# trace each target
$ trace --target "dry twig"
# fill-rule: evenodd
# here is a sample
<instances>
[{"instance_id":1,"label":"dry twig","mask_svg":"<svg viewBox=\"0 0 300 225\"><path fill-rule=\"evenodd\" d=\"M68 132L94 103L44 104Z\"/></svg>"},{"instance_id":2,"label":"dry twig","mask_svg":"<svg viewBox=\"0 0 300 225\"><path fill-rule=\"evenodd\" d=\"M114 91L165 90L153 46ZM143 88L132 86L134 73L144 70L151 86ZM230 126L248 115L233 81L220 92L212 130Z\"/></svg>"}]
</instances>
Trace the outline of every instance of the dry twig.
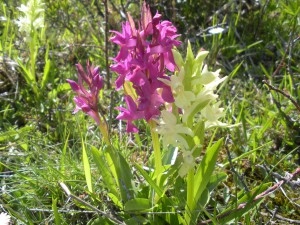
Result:
<instances>
[{"instance_id":1,"label":"dry twig","mask_svg":"<svg viewBox=\"0 0 300 225\"><path fill-rule=\"evenodd\" d=\"M282 185L291 180L295 177L300 174L300 167L299 167L292 173L289 176L273 185L273 186L269 188L265 191L255 197L252 201L239 204L237 208L232 210L230 210L218 216L217 217L218 220L226 217L231 214L235 212L241 211L245 206L249 204L253 204L258 201L274 192L275 191L282 186ZM202 221L197 224L199 225L208 224L212 222L211 220L205 220L207 221ZM276 215L275 216L277 219Z\"/></svg>"},{"instance_id":2,"label":"dry twig","mask_svg":"<svg viewBox=\"0 0 300 225\"><path fill-rule=\"evenodd\" d=\"M273 90L281 94L286 97L292 102L299 112L300 112L300 106L297 102L292 96L285 92L277 88L269 83L268 81L264 80L262 82L267 85L270 90Z\"/></svg>"}]
</instances>

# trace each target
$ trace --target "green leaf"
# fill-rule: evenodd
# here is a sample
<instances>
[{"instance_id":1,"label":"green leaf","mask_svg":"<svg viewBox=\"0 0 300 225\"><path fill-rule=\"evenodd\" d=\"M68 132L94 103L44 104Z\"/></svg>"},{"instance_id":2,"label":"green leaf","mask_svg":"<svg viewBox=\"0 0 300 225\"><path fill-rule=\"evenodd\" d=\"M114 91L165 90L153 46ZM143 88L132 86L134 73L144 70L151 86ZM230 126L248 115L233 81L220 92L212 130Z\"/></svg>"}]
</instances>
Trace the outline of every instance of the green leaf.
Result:
<instances>
[{"instance_id":1,"label":"green leaf","mask_svg":"<svg viewBox=\"0 0 300 225\"><path fill-rule=\"evenodd\" d=\"M186 59L184 66L185 74L184 81L183 81L185 89L187 90L191 90L191 84L190 80L192 76L193 73L192 72L194 63L194 59L195 59L193 54L190 42L188 40L188 43Z\"/></svg>"},{"instance_id":2,"label":"green leaf","mask_svg":"<svg viewBox=\"0 0 300 225\"><path fill-rule=\"evenodd\" d=\"M64 146L62 150L62 154L61 161L60 159L61 165L60 172L65 175L65 163L66 151L68 144L69 137L70 133L69 133L65 141L65 142Z\"/></svg>"},{"instance_id":3,"label":"green leaf","mask_svg":"<svg viewBox=\"0 0 300 225\"><path fill-rule=\"evenodd\" d=\"M180 53L180 52L177 51L177 49L172 49L173 56L176 64L180 69L184 64L184 61Z\"/></svg>"},{"instance_id":4,"label":"green leaf","mask_svg":"<svg viewBox=\"0 0 300 225\"><path fill-rule=\"evenodd\" d=\"M99 172L101 175L104 183L107 189L115 196L116 196L120 197L119 192L118 192L116 187L116 183L108 165L104 155L102 151L101 153L96 147L92 146L91 147L91 151L94 161L95 162Z\"/></svg>"},{"instance_id":5,"label":"green leaf","mask_svg":"<svg viewBox=\"0 0 300 225\"><path fill-rule=\"evenodd\" d=\"M206 188L205 188L201 195L200 200L199 198L198 204L199 204L204 208L209 201L210 199L210 193L208 189Z\"/></svg>"},{"instance_id":6,"label":"green leaf","mask_svg":"<svg viewBox=\"0 0 300 225\"><path fill-rule=\"evenodd\" d=\"M194 127L193 132L195 136L194 135L194 140L196 145L199 145L204 143L205 131L205 124L203 120L199 120L197 124Z\"/></svg>"},{"instance_id":7,"label":"green leaf","mask_svg":"<svg viewBox=\"0 0 300 225\"><path fill-rule=\"evenodd\" d=\"M210 179L209 184L208 183L207 187L209 191L210 192L211 192L216 188L219 183L223 181L227 178L227 174L224 172L218 172L220 173L214 174L212 175Z\"/></svg>"},{"instance_id":8,"label":"green leaf","mask_svg":"<svg viewBox=\"0 0 300 225\"><path fill-rule=\"evenodd\" d=\"M82 150L83 164L85 176L89 192L93 192L92 189L92 182L90 166L84 143L83 138L82 139Z\"/></svg>"},{"instance_id":9,"label":"green leaf","mask_svg":"<svg viewBox=\"0 0 300 225\"><path fill-rule=\"evenodd\" d=\"M106 148L108 154L106 155L107 159L111 162L107 162L111 165L111 170L113 174L114 174L119 188L121 193L122 201L126 202L127 201L131 198L133 197L133 191L132 182L133 178L132 176L131 169L128 163L125 159L120 152L114 149L113 146L107 146L107 150Z\"/></svg>"},{"instance_id":10,"label":"green leaf","mask_svg":"<svg viewBox=\"0 0 300 225\"><path fill-rule=\"evenodd\" d=\"M136 199L132 199L126 202L124 206L124 211L130 212L141 211L146 211L150 210L152 206L151 205L151 201L150 203L149 199L141 198L134 198Z\"/></svg>"},{"instance_id":11,"label":"green leaf","mask_svg":"<svg viewBox=\"0 0 300 225\"><path fill-rule=\"evenodd\" d=\"M108 193L108 195L111 199L115 205L116 206L117 206L121 209L123 209L123 205L121 201L120 202L120 197L118 197L112 193Z\"/></svg>"},{"instance_id":12,"label":"green leaf","mask_svg":"<svg viewBox=\"0 0 300 225\"><path fill-rule=\"evenodd\" d=\"M93 219L90 221L89 221L87 225L113 225L116 223L111 222L108 218L104 217L99 217L95 219Z\"/></svg>"},{"instance_id":13,"label":"green leaf","mask_svg":"<svg viewBox=\"0 0 300 225\"><path fill-rule=\"evenodd\" d=\"M101 175L106 188L115 196L119 196L119 192L117 190L115 181L105 158L105 155L95 147L93 146L91 146L91 151L94 161L95 162L99 172Z\"/></svg>"},{"instance_id":14,"label":"green leaf","mask_svg":"<svg viewBox=\"0 0 300 225\"><path fill-rule=\"evenodd\" d=\"M55 224L57 225L61 225L62 223L60 216L58 212L57 205L56 206L57 202L57 199L53 199L52 197L52 208L54 215Z\"/></svg>"},{"instance_id":15,"label":"green leaf","mask_svg":"<svg viewBox=\"0 0 300 225\"><path fill-rule=\"evenodd\" d=\"M148 183L154 190L158 195L160 197L162 197L164 193L164 192L156 183L144 170L141 166L135 163L135 166L137 169Z\"/></svg>"},{"instance_id":16,"label":"green leaf","mask_svg":"<svg viewBox=\"0 0 300 225\"><path fill-rule=\"evenodd\" d=\"M47 47L45 55L45 64L44 71L41 84L41 87L43 90L49 80L49 75L51 63L51 60L48 59L49 51L49 45L47 45Z\"/></svg>"},{"instance_id":17,"label":"green leaf","mask_svg":"<svg viewBox=\"0 0 300 225\"><path fill-rule=\"evenodd\" d=\"M20 67L22 68L23 72L24 73L22 73L28 85L32 84L30 83L34 83L36 82L35 79L30 71L31 70L28 70L24 64L18 59L17 60L17 61Z\"/></svg>"},{"instance_id":18,"label":"green leaf","mask_svg":"<svg viewBox=\"0 0 300 225\"><path fill-rule=\"evenodd\" d=\"M125 219L125 224L128 225L137 225L146 224L150 224L148 220L143 216L135 215L130 218L126 220Z\"/></svg>"},{"instance_id":19,"label":"green leaf","mask_svg":"<svg viewBox=\"0 0 300 225\"><path fill-rule=\"evenodd\" d=\"M50 73L51 60L48 59L45 64L44 71L41 84L41 87L43 90L46 85L49 79L49 73L50 75L49 71Z\"/></svg>"},{"instance_id":20,"label":"green leaf","mask_svg":"<svg viewBox=\"0 0 300 225\"><path fill-rule=\"evenodd\" d=\"M195 192L194 199L194 205L196 204L203 192L207 186L208 182L209 182L215 167L216 162L218 154L223 142L223 139L220 139L213 145L207 149L205 155L202 160L195 175L194 188Z\"/></svg>"}]
</instances>

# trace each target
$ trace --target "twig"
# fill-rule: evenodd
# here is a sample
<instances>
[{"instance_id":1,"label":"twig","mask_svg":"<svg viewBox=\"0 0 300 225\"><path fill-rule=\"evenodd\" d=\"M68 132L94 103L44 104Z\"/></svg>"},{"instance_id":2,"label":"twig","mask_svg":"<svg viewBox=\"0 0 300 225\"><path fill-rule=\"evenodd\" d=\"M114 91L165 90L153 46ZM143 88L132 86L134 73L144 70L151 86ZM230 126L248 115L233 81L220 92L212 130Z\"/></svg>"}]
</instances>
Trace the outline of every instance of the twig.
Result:
<instances>
[{"instance_id":1,"label":"twig","mask_svg":"<svg viewBox=\"0 0 300 225\"><path fill-rule=\"evenodd\" d=\"M84 201L80 198L72 194L68 188L63 182L59 182L59 183L61 187L65 192L69 198L74 199L77 201L90 208L101 215L106 217L116 223L119 224L125 225L125 223L120 221L119 220L104 212L100 210L88 203Z\"/></svg>"},{"instance_id":2,"label":"twig","mask_svg":"<svg viewBox=\"0 0 300 225\"><path fill-rule=\"evenodd\" d=\"M275 178L279 179L280 180L285 180L286 184L290 185L292 189L294 189L298 187L300 187L300 180L295 181L291 180L287 177L285 177L279 174L280 173L273 172L270 168L265 165L258 165L256 166L264 170L268 173L272 173L270 174Z\"/></svg>"},{"instance_id":3,"label":"twig","mask_svg":"<svg viewBox=\"0 0 300 225\"><path fill-rule=\"evenodd\" d=\"M292 224L300 224L300 220L295 220L283 217L284 216L279 215L273 211L268 208L269 207L264 206L265 209L277 219L288 222ZM267 213L260 212L261 215L266 216L267 216Z\"/></svg>"},{"instance_id":4,"label":"twig","mask_svg":"<svg viewBox=\"0 0 300 225\"><path fill-rule=\"evenodd\" d=\"M299 167L291 174L286 178L285 179L278 182L271 187L269 188L265 191L258 195L250 202L243 203L239 204L237 208L232 210L230 210L218 216L217 217L218 220L224 218L233 213L235 213L242 210L245 206L249 204L253 204L258 201L274 192L275 191L284 184L288 181L292 180L293 178L299 174L300 174L300 167ZM212 222L211 220L205 220L207 221L202 221L197 224L199 225L208 224Z\"/></svg>"},{"instance_id":5,"label":"twig","mask_svg":"<svg viewBox=\"0 0 300 225\"><path fill-rule=\"evenodd\" d=\"M300 106L294 98L287 93L277 88L269 83L268 81L264 80L262 82L267 85L270 90L273 90L281 94L289 99L295 106L300 113Z\"/></svg>"},{"instance_id":6,"label":"twig","mask_svg":"<svg viewBox=\"0 0 300 225\"><path fill-rule=\"evenodd\" d=\"M80 210L70 210L58 209L58 212L61 213L73 213L71 214L81 213L88 214L86 213L94 214L95 212L96 211ZM31 208L29 208L29 211L36 212L44 212L53 213L54 211L55 210L47 209Z\"/></svg>"}]
</instances>

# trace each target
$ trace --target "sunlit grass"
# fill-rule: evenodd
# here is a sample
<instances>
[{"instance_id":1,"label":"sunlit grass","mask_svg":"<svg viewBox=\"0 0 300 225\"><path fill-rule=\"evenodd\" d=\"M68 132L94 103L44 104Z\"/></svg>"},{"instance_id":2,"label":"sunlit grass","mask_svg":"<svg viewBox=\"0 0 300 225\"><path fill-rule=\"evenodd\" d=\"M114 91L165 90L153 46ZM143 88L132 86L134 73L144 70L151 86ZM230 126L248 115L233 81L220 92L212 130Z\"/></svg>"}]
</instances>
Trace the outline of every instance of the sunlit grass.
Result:
<instances>
[{"instance_id":1,"label":"sunlit grass","mask_svg":"<svg viewBox=\"0 0 300 225\"><path fill-rule=\"evenodd\" d=\"M69 86L65 85L65 79L74 77L75 71L74 64L89 59L105 68L104 49L104 35L101 15L94 16L97 6L92 4L93 13L89 12L90 7L84 7L84 3L72 2L79 10L64 2L61 9L67 19L63 22L61 18L54 23L59 7L51 1L47 4L45 20L53 21L47 23L47 41L39 47L36 63L38 87L41 91L39 99L35 97L21 70L4 63L4 58L14 61L25 60L29 53L14 22L20 13L15 9L21 2L8 1L12 4L0 3L0 11L7 21L0 19L0 78L6 82L12 82L8 76L14 76L16 81L10 84L10 89L0 89L0 181L1 185L0 202L0 212L4 211L11 215L13 224L87 224L97 220L100 224L108 221L83 204L69 199L58 183L63 181L76 196L103 211L113 213L119 218L130 219L131 215L117 209L104 186L103 181L91 153L91 145L103 151L103 142L100 132L91 119L80 113L72 115L73 105ZM219 130L215 136L225 138L225 143L218 158L216 171L225 173L229 176L212 194L207 210L212 216L216 216L228 207L237 204L237 196L240 191L244 193L268 182L276 182L280 180L274 173L284 176L299 167L299 113L289 99L264 86L261 79L268 79L278 88L287 92L299 102L299 79L298 58L299 47L296 41L292 49L286 49L290 31L297 34L299 27L290 26L298 15L292 15L293 7L277 6L285 8L284 14L276 15L280 9L272 3L266 6L267 18L276 18L272 20L267 20L263 17L255 40L246 31L251 17L257 24L257 15L264 11L254 11L252 17L246 14L242 15L242 10L229 15L227 33L204 37L196 37L195 46L210 48L212 53L208 60L214 68L222 68L223 76L235 70L219 93L223 102L227 106L224 121L239 125L229 129ZM113 120L111 125L113 146L120 151L134 168L134 163L151 168L154 159L149 157L152 150L149 127L143 131L144 121L138 124L142 129L139 135L125 135L125 123ZM299 185L293 188L287 183L283 188L270 195L248 215L236 219L235 223L251 224L255 221L269 222L272 215L267 210L276 210L281 216L299 221L300 217L296 214L299 204ZM103 93L101 108L115 118L117 113L113 108L124 100L108 90ZM81 138L85 139L87 156L90 162L93 193L89 193L82 161L82 147ZM135 169L134 174L138 197L146 198L149 188L140 174ZM167 194L176 194L175 202L180 209L186 193L180 192L183 181L177 181ZM49 52L48 56L51 61L49 78L42 86L47 45ZM286 65L276 75L272 75L287 50L291 58L286 60ZM119 27L119 21L122 17L111 8L112 13L110 25ZM147 221L148 214L137 214L135 218ZM280 34L272 36L272 31L280 25ZM211 26L221 23L220 19L214 17ZM202 221L208 220L204 212L201 216ZM110 103L111 95L115 96L115 103ZM135 10L136 4L132 4L131 9ZM119 1L112 1L119 7ZM190 33L182 37L194 36ZM282 220L275 218L281 225ZM204 12L207 18L212 16ZM84 22L84 18L93 25ZM276 51L270 50L275 45ZM117 49L110 49L111 53ZM167 214L169 209L164 209ZM202 27L208 26L203 23Z\"/></svg>"}]
</instances>

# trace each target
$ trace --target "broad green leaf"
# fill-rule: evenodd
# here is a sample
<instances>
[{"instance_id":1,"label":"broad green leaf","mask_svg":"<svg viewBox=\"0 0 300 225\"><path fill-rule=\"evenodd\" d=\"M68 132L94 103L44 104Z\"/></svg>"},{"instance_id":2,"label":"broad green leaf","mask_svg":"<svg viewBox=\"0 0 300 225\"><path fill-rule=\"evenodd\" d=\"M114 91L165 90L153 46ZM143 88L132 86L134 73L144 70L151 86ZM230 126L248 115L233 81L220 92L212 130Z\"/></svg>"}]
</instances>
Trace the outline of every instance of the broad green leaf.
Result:
<instances>
[{"instance_id":1,"label":"broad green leaf","mask_svg":"<svg viewBox=\"0 0 300 225\"><path fill-rule=\"evenodd\" d=\"M149 220L143 216L135 215L132 216L132 217L126 220L125 219L125 224L128 225L138 225L145 224L149 224Z\"/></svg>"},{"instance_id":2,"label":"broad green leaf","mask_svg":"<svg viewBox=\"0 0 300 225\"><path fill-rule=\"evenodd\" d=\"M82 152L83 164L85 176L89 192L93 192L92 189L92 182L90 166L84 143L83 138L82 139Z\"/></svg>"},{"instance_id":3,"label":"broad green leaf","mask_svg":"<svg viewBox=\"0 0 300 225\"><path fill-rule=\"evenodd\" d=\"M162 162L164 166L169 165L173 165L177 157L178 153L178 147L174 147L171 145L169 145L168 149L165 151L164 152Z\"/></svg>"},{"instance_id":4,"label":"broad green leaf","mask_svg":"<svg viewBox=\"0 0 300 225\"><path fill-rule=\"evenodd\" d=\"M121 193L122 199L122 200L126 202L127 201L131 198L133 197L133 191L132 182L133 178L132 176L131 169L128 163L119 151L115 150L112 146L107 146L107 151L109 155L109 158L107 154L107 159L111 160L109 161L110 165L112 165L111 169L114 174L114 168L115 170L117 183Z\"/></svg>"},{"instance_id":5,"label":"broad green leaf","mask_svg":"<svg viewBox=\"0 0 300 225\"><path fill-rule=\"evenodd\" d=\"M17 61L19 65L22 69L23 71L23 75L28 85L32 84L30 83L34 83L36 82L35 79L32 74L20 60L17 60Z\"/></svg>"},{"instance_id":6,"label":"broad green leaf","mask_svg":"<svg viewBox=\"0 0 300 225\"><path fill-rule=\"evenodd\" d=\"M148 183L154 190L158 195L160 197L162 197L164 193L163 191L156 183L144 170L141 166L135 163L135 166L137 169Z\"/></svg>"},{"instance_id":7,"label":"broad green leaf","mask_svg":"<svg viewBox=\"0 0 300 225\"><path fill-rule=\"evenodd\" d=\"M210 193L208 189L206 188L205 188L201 195L200 200L199 198L198 204L202 206L203 207L205 207L208 202L209 202L210 198Z\"/></svg>"},{"instance_id":8,"label":"broad green leaf","mask_svg":"<svg viewBox=\"0 0 300 225\"><path fill-rule=\"evenodd\" d=\"M101 153L96 147L92 146L91 147L91 151L94 161L95 162L99 172L101 175L104 183L107 189L115 196L119 196L119 192L117 190L115 181L113 176L108 165L104 155L102 151Z\"/></svg>"},{"instance_id":9,"label":"broad green leaf","mask_svg":"<svg viewBox=\"0 0 300 225\"><path fill-rule=\"evenodd\" d=\"M183 82L184 84L185 90L191 90L191 84L190 80L191 78L193 73L192 73L194 62L194 57L191 46L190 42L188 42L187 52L186 59L184 66L185 74Z\"/></svg>"},{"instance_id":10,"label":"broad green leaf","mask_svg":"<svg viewBox=\"0 0 300 225\"><path fill-rule=\"evenodd\" d=\"M195 136L194 135L194 140L196 145L199 145L204 143L205 129L205 124L203 120L199 120L199 121L194 127L193 132Z\"/></svg>"},{"instance_id":11,"label":"broad green leaf","mask_svg":"<svg viewBox=\"0 0 300 225\"><path fill-rule=\"evenodd\" d=\"M184 61L181 54L179 54L181 53L176 50L178 49L172 49L172 51L176 65L180 68L184 65Z\"/></svg>"},{"instance_id":12,"label":"broad green leaf","mask_svg":"<svg viewBox=\"0 0 300 225\"><path fill-rule=\"evenodd\" d=\"M44 71L41 84L41 88L44 89L49 79L49 73L50 75L49 71L50 73L51 60L48 59L45 64Z\"/></svg>"},{"instance_id":13,"label":"broad green leaf","mask_svg":"<svg viewBox=\"0 0 300 225\"><path fill-rule=\"evenodd\" d=\"M117 206L121 209L123 209L123 205L119 198L115 195L112 193L108 193L108 195L116 206Z\"/></svg>"},{"instance_id":14,"label":"broad green leaf","mask_svg":"<svg viewBox=\"0 0 300 225\"><path fill-rule=\"evenodd\" d=\"M57 90L57 92L64 92L70 90L71 90L71 88L69 84L70 83L65 83L58 85Z\"/></svg>"},{"instance_id":15,"label":"broad green leaf","mask_svg":"<svg viewBox=\"0 0 300 225\"><path fill-rule=\"evenodd\" d=\"M194 74L196 72L197 72L196 74L201 73L203 66L203 62L206 57L209 53L208 51L199 51L194 61L194 63L192 73Z\"/></svg>"},{"instance_id":16,"label":"broad green leaf","mask_svg":"<svg viewBox=\"0 0 300 225\"><path fill-rule=\"evenodd\" d=\"M207 187L209 191L210 192L211 192L216 188L218 184L227 178L227 174L224 172L220 172L212 175L208 184Z\"/></svg>"},{"instance_id":17,"label":"broad green leaf","mask_svg":"<svg viewBox=\"0 0 300 225\"><path fill-rule=\"evenodd\" d=\"M195 175L194 188L195 192L194 193L194 204L196 204L205 188L206 188L212 174L214 170L218 154L223 142L223 139L220 139L213 145L207 149L205 155L202 160Z\"/></svg>"},{"instance_id":18,"label":"broad green leaf","mask_svg":"<svg viewBox=\"0 0 300 225\"><path fill-rule=\"evenodd\" d=\"M150 210L152 206L151 205L151 201L150 203L149 199L141 198L134 198L136 199L132 199L126 202L124 206L124 211L130 212L141 211L145 211Z\"/></svg>"}]
</instances>

